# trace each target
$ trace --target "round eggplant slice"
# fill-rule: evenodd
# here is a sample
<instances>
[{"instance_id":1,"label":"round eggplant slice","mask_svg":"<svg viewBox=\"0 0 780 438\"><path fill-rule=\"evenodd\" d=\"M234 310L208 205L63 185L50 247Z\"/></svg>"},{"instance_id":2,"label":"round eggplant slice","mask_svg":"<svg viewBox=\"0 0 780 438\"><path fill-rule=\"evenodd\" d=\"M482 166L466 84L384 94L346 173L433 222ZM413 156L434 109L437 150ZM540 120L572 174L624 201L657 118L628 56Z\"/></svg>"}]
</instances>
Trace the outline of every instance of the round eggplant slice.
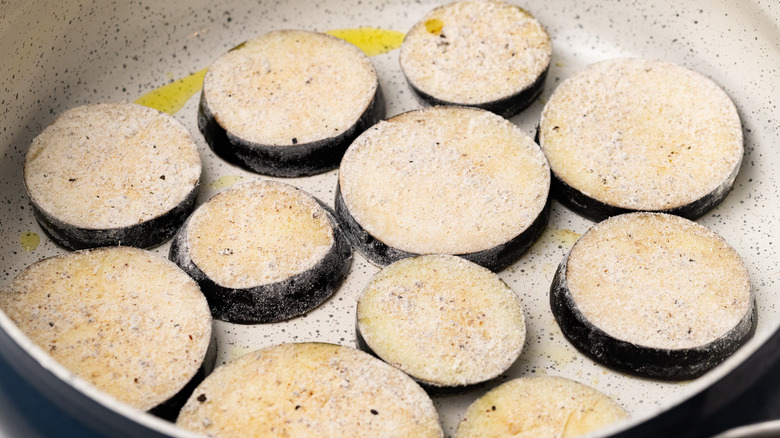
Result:
<instances>
[{"instance_id":1,"label":"round eggplant slice","mask_svg":"<svg viewBox=\"0 0 780 438\"><path fill-rule=\"evenodd\" d=\"M630 213L613 217L594 226L577 241L556 272L550 291L552 311L564 335L578 349L601 364L634 375L667 380L683 380L698 377L719 364L746 342L755 332L756 309L747 269L737 252L714 232L689 220L673 215L658 213Z\"/></svg>"},{"instance_id":2,"label":"round eggplant slice","mask_svg":"<svg viewBox=\"0 0 780 438\"><path fill-rule=\"evenodd\" d=\"M63 113L34 139L26 155L24 165L24 181L37 219L42 227L55 242L69 249L81 249L119 245L145 248L155 246L171 238L193 209L199 186L201 163L196 143L185 127L171 116L150 108L130 103L105 103L76 107Z\"/></svg>"},{"instance_id":3,"label":"round eggplant slice","mask_svg":"<svg viewBox=\"0 0 780 438\"><path fill-rule=\"evenodd\" d=\"M357 303L357 335L363 346L379 358L403 371L433 392L452 392L496 378L507 370L519 356L524 344L526 332L523 310L518 296L494 272L459 257L447 255L427 255L402 259L386 267L374 276L362 293Z\"/></svg>"},{"instance_id":4,"label":"round eggplant slice","mask_svg":"<svg viewBox=\"0 0 780 438\"><path fill-rule=\"evenodd\" d=\"M363 131L385 116L385 104L376 72L369 58L355 46L341 39L322 33L294 30L283 30L268 33L244 43L216 59L205 76L198 114L198 125L210 147L221 157L260 174L283 177L308 176L336 168L347 147Z\"/></svg>"},{"instance_id":5,"label":"round eggplant slice","mask_svg":"<svg viewBox=\"0 0 780 438\"><path fill-rule=\"evenodd\" d=\"M350 147L342 160L335 203L336 211L353 246L375 264L383 266L410 255L441 254L458 255L492 270L500 270L517 260L543 230L548 220L550 172L544 156L532 139L506 119L484 110L461 107L432 107L401 114L379 123L362 134Z\"/></svg>"},{"instance_id":6,"label":"round eggplant slice","mask_svg":"<svg viewBox=\"0 0 780 438\"><path fill-rule=\"evenodd\" d=\"M593 64L562 83L554 92L546 104L542 114L538 134L539 143L549 162L553 175L553 195L575 212L596 221L619 214L635 211L666 212L694 219L716 207L732 189L743 155L743 135L739 116L731 99L716 83L702 75L681 66L661 61L637 59L614 59Z\"/></svg>"},{"instance_id":7,"label":"round eggplant slice","mask_svg":"<svg viewBox=\"0 0 780 438\"><path fill-rule=\"evenodd\" d=\"M550 37L544 28L531 14L517 6L505 2L489 0L485 1L459 1L434 9L417 22L407 34L402 44L399 59L402 70L411 88L422 101L431 105L459 105L485 109L508 118L528 106L542 91L552 57L552 46Z\"/></svg>"},{"instance_id":8,"label":"round eggplant slice","mask_svg":"<svg viewBox=\"0 0 780 438\"><path fill-rule=\"evenodd\" d=\"M455 438L483 438L516 437L541 438L576 437L596 431L627 418L628 414L622 407L606 395L590 387L575 381L560 377L547 376L543 377L528 377L511 380L493 389L472 403L467 410L456 431Z\"/></svg>"},{"instance_id":9,"label":"round eggplant slice","mask_svg":"<svg viewBox=\"0 0 780 438\"><path fill-rule=\"evenodd\" d=\"M429 396L408 376L368 354L352 348L325 343L302 343L271 346L242 356L216 369L194 392L177 419L177 426L210 436L229 437L291 436L296 437L411 437L434 438L443 436L437 412Z\"/></svg>"},{"instance_id":10,"label":"round eggplant slice","mask_svg":"<svg viewBox=\"0 0 780 438\"><path fill-rule=\"evenodd\" d=\"M207 298L214 317L229 322L250 324L280 321L301 315L325 301L344 280L352 259L352 250L331 210L308 193L284 183L258 180L234 186L214 196L195 211L174 238L168 256L198 282Z\"/></svg>"},{"instance_id":11,"label":"round eggplant slice","mask_svg":"<svg viewBox=\"0 0 780 438\"><path fill-rule=\"evenodd\" d=\"M122 402L141 410L159 409L174 399L195 377L204 364L211 338L212 320L206 300L195 282L174 264L145 250L127 247L110 247L74 252L45 259L25 268L0 294L0 308L37 345L74 374Z\"/></svg>"}]
</instances>

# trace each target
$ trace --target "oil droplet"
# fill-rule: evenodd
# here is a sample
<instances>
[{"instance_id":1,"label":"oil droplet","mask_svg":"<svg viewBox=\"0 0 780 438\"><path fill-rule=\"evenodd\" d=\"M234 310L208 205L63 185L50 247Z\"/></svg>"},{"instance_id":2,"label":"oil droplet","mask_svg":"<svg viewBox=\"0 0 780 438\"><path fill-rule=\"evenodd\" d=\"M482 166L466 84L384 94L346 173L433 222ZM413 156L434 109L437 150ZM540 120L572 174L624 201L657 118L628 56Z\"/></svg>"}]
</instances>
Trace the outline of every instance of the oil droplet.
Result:
<instances>
[{"instance_id":1,"label":"oil droplet","mask_svg":"<svg viewBox=\"0 0 780 438\"><path fill-rule=\"evenodd\" d=\"M555 248L557 247L568 251L574 244L581 235L569 229L549 229L544 232L540 238L536 240L528 251L529 254L535 254L540 255L545 253L549 249Z\"/></svg>"},{"instance_id":2,"label":"oil droplet","mask_svg":"<svg viewBox=\"0 0 780 438\"><path fill-rule=\"evenodd\" d=\"M443 28L443 22L439 19L434 18L426 21L425 24L426 30L430 33L435 35L439 35Z\"/></svg>"},{"instance_id":3,"label":"oil droplet","mask_svg":"<svg viewBox=\"0 0 780 438\"><path fill-rule=\"evenodd\" d=\"M404 32L367 27L343 29L331 30L324 32L344 40L351 43L359 48L368 56L376 56L393 50L399 48L405 36Z\"/></svg>"},{"instance_id":4,"label":"oil droplet","mask_svg":"<svg viewBox=\"0 0 780 438\"><path fill-rule=\"evenodd\" d=\"M226 175L228 176L223 176L212 182L208 185L209 188L214 189L220 189L228 187L233 185L243 180L246 177L239 175Z\"/></svg>"},{"instance_id":5,"label":"oil droplet","mask_svg":"<svg viewBox=\"0 0 780 438\"><path fill-rule=\"evenodd\" d=\"M577 360L577 353L573 350L564 346L550 345L545 350L551 362L557 370L562 370Z\"/></svg>"},{"instance_id":6,"label":"oil droplet","mask_svg":"<svg viewBox=\"0 0 780 438\"><path fill-rule=\"evenodd\" d=\"M256 349L252 346L246 345L236 345L231 343L226 345L225 351L220 355L224 363L230 362Z\"/></svg>"},{"instance_id":7,"label":"oil droplet","mask_svg":"<svg viewBox=\"0 0 780 438\"><path fill-rule=\"evenodd\" d=\"M202 87L204 77L208 69L206 68L190 75L158 88L144 95L136 100L135 103L157 109L168 114L172 115L179 111L193 95L200 91Z\"/></svg>"},{"instance_id":8,"label":"oil droplet","mask_svg":"<svg viewBox=\"0 0 780 438\"><path fill-rule=\"evenodd\" d=\"M20 243L23 249L27 252L33 251L37 248L40 243L40 236L34 232L29 231L21 234L20 239Z\"/></svg>"},{"instance_id":9,"label":"oil droplet","mask_svg":"<svg viewBox=\"0 0 780 438\"><path fill-rule=\"evenodd\" d=\"M569 229L554 229L551 233L553 238L564 246L564 248L571 248L574 244L582 235Z\"/></svg>"}]
</instances>

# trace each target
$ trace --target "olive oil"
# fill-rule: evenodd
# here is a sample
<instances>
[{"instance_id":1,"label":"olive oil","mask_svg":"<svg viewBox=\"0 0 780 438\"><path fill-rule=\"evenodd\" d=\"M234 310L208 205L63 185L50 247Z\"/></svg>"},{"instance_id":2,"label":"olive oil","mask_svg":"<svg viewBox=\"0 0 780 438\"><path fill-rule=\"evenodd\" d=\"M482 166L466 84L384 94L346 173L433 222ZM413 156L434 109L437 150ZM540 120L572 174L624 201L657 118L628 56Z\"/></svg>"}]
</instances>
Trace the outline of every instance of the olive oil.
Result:
<instances>
[{"instance_id":1,"label":"olive oil","mask_svg":"<svg viewBox=\"0 0 780 438\"><path fill-rule=\"evenodd\" d=\"M443 22L439 19L434 18L426 21L425 23L425 27L428 32L435 35L440 35L442 31L443 27Z\"/></svg>"},{"instance_id":2,"label":"olive oil","mask_svg":"<svg viewBox=\"0 0 780 438\"><path fill-rule=\"evenodd\" d=\"M244 176L238 175L226 175L228 176L223 176L209 184L208 187L212 189L217 189L217 190L229 187L235 184L244 180Z\"/></svg>"},{"instance_id":3,"label":"olive oil","mask_svg":"<svg viewBox=\"0 0 780 438\"><path fill-rule=\"evenodd\" d=\"M404 33L397 31L381 29L369 27L360 27L362 28L338 29L327 31L325 33L338 37L358 47L368 56L374 56L389 52L400 47L405 35Z\"/></svg>"},{"instance_id":4,"label":"olive oil","mask_svg":"<svg viewBox=\"0 0 780 438\"><path fill-rule=\"evenodd\" d=\"M193 95L201 90L204 77L207 71L207 68L158 88L144 95L136 100L135 103L151 107L166 113L172 115L179 111Z\"/></svg>"},{"instance_id":5,"label":"olive oil","mask_svg":"<svg viewBox=\"0 0 780 438\"><path fill-rule=\"evenodd\" d=\"M151 91L137 99L135 103L151 107L171 115L179 111L193 95L201 90L208 67L197 72ZM328 30L326 33L345 40L360 48L368 56L376 56L399 48L404 38L405 34L401 32L368 27ZM244 45L242 44L231 50L238 49Z\"/></svg>"}]
</instances>

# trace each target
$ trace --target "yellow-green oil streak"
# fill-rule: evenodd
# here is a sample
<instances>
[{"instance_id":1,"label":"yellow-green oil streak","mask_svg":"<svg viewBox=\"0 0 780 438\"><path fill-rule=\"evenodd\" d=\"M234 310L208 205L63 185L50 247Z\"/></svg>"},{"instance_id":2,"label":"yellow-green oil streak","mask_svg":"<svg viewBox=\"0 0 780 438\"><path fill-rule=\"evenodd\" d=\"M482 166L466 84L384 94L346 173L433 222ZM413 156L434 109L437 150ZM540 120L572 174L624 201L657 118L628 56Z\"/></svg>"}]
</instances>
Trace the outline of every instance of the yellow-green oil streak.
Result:
<instances>
[{"instance_id":1,"label":"yellow-green oil streak","mask_svg":"<svg viewBox=\"0 0 780 438\"><path fill-rule=\"evenodd\" d=\"M172 115L179 111L192 96L200 91L208 68L199 71L153 90L137 99L135 103L150 107ZM368 56L374 56L389 52L400 47L405 34L401 32L368 27L330 30L326 33L348 41L358 47Z\"/></svg>"},{"instance_id":2,"label":"yellow-green oil streak","mask_svg":"<svg viewBox=\"0 0 780 438\"><path fill-rule=\"evenodd\" d=\"M405 34L401 32L368 27L360 27L362 28L340 29L326 31L325 33L335 36L353 44L359 48L368 56L376 56L393 50L399 48L404 38Z\"/></svg>"},{"instance_id":3,"label":"yellow-green oil streak","mask_svg":"<svg viewBox=\"0 0 780 438\"><path fill-rule=\"evenodd\" d=\"M168 114L172 115L179 111L187 102L189 98L201 90L207 68L158 88L140 97L135 103L157 109Z\"/></svg>"}]
</instances>

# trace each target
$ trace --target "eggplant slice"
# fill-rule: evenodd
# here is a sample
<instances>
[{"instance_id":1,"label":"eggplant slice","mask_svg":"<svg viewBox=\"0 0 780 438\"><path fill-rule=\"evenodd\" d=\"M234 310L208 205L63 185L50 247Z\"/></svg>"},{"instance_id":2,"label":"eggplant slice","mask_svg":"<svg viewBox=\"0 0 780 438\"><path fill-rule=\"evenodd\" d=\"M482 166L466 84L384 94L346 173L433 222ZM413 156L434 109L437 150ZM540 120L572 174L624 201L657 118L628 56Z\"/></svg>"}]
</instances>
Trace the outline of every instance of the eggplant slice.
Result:
<instances>
[{"instance_id":1,"label":"eggplant slice","mask_svg":"<svg viewBox=\"0 0 780 438\"><path fill-rule=\"evenodd\" d=\"M430 105L458 105L484 109L505 117L515 115L529 105L542 91L552 58L552 45L550 37L542 25L530 13L515 5L499 1L460 1L441 6L431 11L413 26L402 43L399 62L410 87L421 101Z\"/></svg>"},{"instance_id":2,"label":"eggplant slice","mask_svg":"<svg viewBox=\"0 0 780 438\"><path fill-rule=\"evenodd\" d=\"M684 380L698 377L719 364L751 338L756 327L756 307L747 269L739 255L717 234L689 220L673 215L658 213L631 213L613 217L593 227L577 241L556 272L550 291L550 301L553 314L566 338L580 351L601 364L629 374L664 380Z\"/></svg>"},{"instance_id":3,"label":"eggplant slice","mask_svg":"<svg viewBox=\"0 0 780 438\"><path fill-rule=\"evenodd\" d=\"M549 162L553 175L553 196L579 214L597 222L618 214L636 211L664 212L695 219L716 207L727 196L735 181L743 156L743 135L739 115L729 96L712 80L687 68L663 61L620 58L592 64L562 83L553 93L543 109L537 139Z\"/></svg>"},{"instance_id":4,"label":"eggplant slice","mask_svg":"<svg viewBox=\"0 0 780 438\"><path fill-rule=\"evenodd\" d=\"M282 182L257 180L235 186L216 195L197 209L173 239L168 257L199 283L208 300L214 317L229 322L249 324L283 321L307 312L330 297L346 276L352 261L352 250L331 210L308 193Z\"/></svg>"},{"instance_id":5,"label":"eggplant slice","mask_svg":"<svg viewBox=\"0 0 780 438\"><path fill-rule=\"evenodd\" d=\"M359 437L363 436L441 438L443 434L436 409L428 395L410 378L400 371L365 353L350 347L321 343L296 343L273 345L242 356L216 369L193 393L177 420L177 425L185 429L213 436L227 437L268 436L321 437Z\"/></svg>"},{"instance_id":6,"label":"eggplant slice","mask_svg":"<svg viewBox=\"0 0 780 438\"><path fill-rule=\"evenodd\" d=\"M297 30L284 30L270 32L242 44L218 58L210 67L204 79L198 114L198 125L208 144L216 154L229 161L261 174L282 177L309 176L336 168L346 148L362 132L385 116L385 104L378 78L372 62L360 49L341 39L322 33Z\"/></svg>"},{"instance_id":7,"label":"eggplant slice","mask_svg":"<svg viewBox=\"0 0 780 438\"><path fill-rule=\"evenodd\" d=\"M383 266L410 255L441 254L458 255L495 271L500 270L516 261L542 232L548 220L550 173L545 158L532 139L506 119L484 110L462 107L432 107L401 114L379 123L365 132L350 146L341 163L335 203L336 212L353 246L371 262Z\"/></svg>"},{"instance_id":8,"label":"eggplant slice","mask_svg":"<svg viewBox=\"0 0 780 438\"><path fill-rule=\"evenodd\" d=\"M106 103L81 106L66 111L35 138L25 157L24 172L25 183L36 218L42 227L55 242L69 249L81 249L120 245L146 248L158 245L171 238L194 208L202 167L195 141L185 127L174 118L154 109L131 103Z\"/></svg>"},{"instance_id":9,"label":"eggplant slice","mask_svg":"<svg viewBox=\"0 0 780 438\"><path fill-rule=\"evenodd\" d=\"M165 411L177 410L183 405L183 401L177 405L179 393L184 393L203 378L203 367L210 367L211 363L205 363L211 340L212 319L206 300L195 282L171 262L142 249L127 247L109 247L73 252L45 259L25 268L0 295L0 307L28 337L70 371L120 401L140 410Z\"/></svg>"},{"instance_id":10,"label":"eggplant slice","mask_svg":"<svg viewBox=\"0 0 780 438\"><path fill-rule=\"evenodd\" d=\"M455 438L472 438L515 436L544 438L563 437L574 437L585 435L627 418L628 414L620 405L606 395L595 389L570 379L553 376L517 378L504 383L482 395L469 406L455 433Z\"/></svg>"},{"instance_id":11,"label":"eggplant slice","mask_svg":"<svg viewBox=\"0 0 780 438\"><path fill-rule=\"evenodd\" d=\"M487 269L462 258L448 255L427 255L402 259L386 267L375 275L363 291L357 303L357 337L366 350L413 377L430 392L455 392L493 379L506 372L521 354L526 337L525 320L522 306L517 294L494 273Z\"/></svg>"}]
</instances>

